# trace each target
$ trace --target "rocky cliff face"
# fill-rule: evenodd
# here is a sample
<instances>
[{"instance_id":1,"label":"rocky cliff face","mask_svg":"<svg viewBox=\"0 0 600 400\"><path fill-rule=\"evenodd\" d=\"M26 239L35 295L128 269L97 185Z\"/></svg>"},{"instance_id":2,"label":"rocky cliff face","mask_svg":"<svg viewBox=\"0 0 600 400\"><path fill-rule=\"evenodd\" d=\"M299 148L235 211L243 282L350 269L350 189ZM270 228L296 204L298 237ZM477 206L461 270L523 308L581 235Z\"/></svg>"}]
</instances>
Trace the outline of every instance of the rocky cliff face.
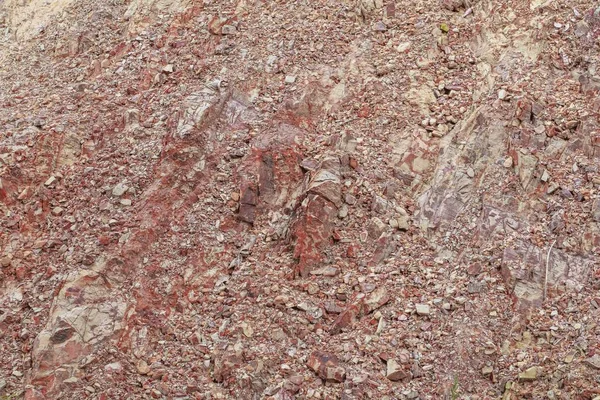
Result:
<instances>
[{"instance_id":1,"label":"rocky cliff face","mask_svg":"<svg viewBox=\"0 0 600 400\"><path fill-rule=\"evenodd\" d=\"M592 1L378 0L286 2L185 0L41 1L0 1L0 397L29 399L136 398L193 399L445 399L597 398L600 363L600 199L599 58L600 10Z\"/></svg>"}]
</instances>

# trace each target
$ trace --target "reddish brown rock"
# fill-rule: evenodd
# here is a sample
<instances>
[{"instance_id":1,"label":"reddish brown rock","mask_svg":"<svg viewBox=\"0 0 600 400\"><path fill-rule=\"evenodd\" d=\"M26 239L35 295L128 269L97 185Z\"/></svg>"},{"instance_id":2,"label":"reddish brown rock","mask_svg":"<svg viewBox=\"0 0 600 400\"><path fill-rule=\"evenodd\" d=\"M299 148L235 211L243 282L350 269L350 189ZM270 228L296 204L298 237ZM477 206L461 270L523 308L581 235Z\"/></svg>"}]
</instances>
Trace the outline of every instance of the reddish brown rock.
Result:
<instances>
[{"instance_id":1,"label":"reddish brown rock","mask_svg":"<svg viewBox=\"0 0 600 400\"><path fill-rule=\"evenodd\" d=\"M390 236L385 234L377 239L376 243L376 247L371 260L371 265L376 265L382 262L394 252L396 248L397 244L395 240Z\"/></svg>"},{"instance_id":2,"label":"reddish brown rock","mask_svg":"<svg viewBox=\"0 0 600 400\"><path fill-rule=\"evenodd\" d=\"M213 379L217 382L224 382L234 378L236 369L242 365L242 361L241 357L235 354L222 354L220 353L215 355L214 360Z\"/></svg>"},{"instance_id":3,"label":"reddish brown rock","mask_svg":"<svg viewBox=\"0 0 600 400\"><path fill-rule=\"evenodd\" d=\"M532 115L532 102L526 99L522 99L524 100L521 100L517 103L516 118L524 122L530 122Z\"/></svg>"},{"instance_id":4,"label":"reddish brown rock","mask_svg":"<svg viewBox=\"0 0 600 400\"><path fill-rule=\"evenodd\" d=\"M240 205L238 213L239 218L243 221L253 224L256 216L256 208L258 200L258 197L256 189L253 185L248 185L241 190L241 194Z\"/></svg>"},{"instance_id":5,"label":"reddish brown rock","mask_svg":"<svg viewBox=\"0 0 600 400\"><path fill-rule=\"evenodd\" d=\"M467 269L467 273L472 276L476 276L480 274L482 270L481 264L477 263L472 263Z\"/></svg>"},{"instance_id":6,"label":"reddish brown rock","mask_svg":"<svg viewBox=\"0 0 600 400\"><path fill-rule=\"evenodd\" d=\"M351 304L353 305L348 306L344 311L340 313L332 325L330 329L330 334L337 334L341 333L342 329L348 328L352 326L356 322L358 318L361 314L361 305Z\"/></svg>"},{"instance_id":7,"label":"reddish brown rock","mask_svg":"<svg viewBox=\"0 0 600 400\"><path fill-rule=\"evenodd\" d=\"M298 142L302 140L306 132L296 126L280 121L275 121L268 131L252 140L250 152L237 169L237 173L241 182L239 216L242 221L253 223L257 215L274 209L278 209L289 203L294 203L300 192L298 188L302 184L304 176L301 166L301 161L304 157Z\"/></svg>"},{"instance_id":8,"label":"reddish brown rock","mask_svg":"<svg viewBox=\"0 0 600 400\"><path fill-rule=\"evenodd\" d=\"M311 270L320 267L324 259L323 249L330 246L332 242L333 224L337 215L337 209L333 204L324 198L316 195L310 195L308 198L308 203L306 207L302 212L293 229L293 237L295 241L294 256L298 261L296 269L296 273L303 277L308 276Z\"/></svg>"},{"instance_id":9,"label":"reddish brown rock","mask_svg":"<svg viewBox=\"0 0 600 400\"><path fill-rule=\"evenodd\" d=\"M356 258L357 256L358 248L357 250L357 245L353 244L350 244L347 249L346 254L347 257L350 258Z\"/></svg>"},{"instance_id":10,"label":"reddish brown rock","mask_svg":"<svg viewBox=\"0 0 600 400\"><path fill-rule=\"evenodd\" d=\"M346 377L346 372L344 368L340 366L338 358L333 354L320 351L315 351L310 356L307 362L308 367L314 371L320 378L326 381L340 383L344 381Z\"/></svg>"}]
</instances>

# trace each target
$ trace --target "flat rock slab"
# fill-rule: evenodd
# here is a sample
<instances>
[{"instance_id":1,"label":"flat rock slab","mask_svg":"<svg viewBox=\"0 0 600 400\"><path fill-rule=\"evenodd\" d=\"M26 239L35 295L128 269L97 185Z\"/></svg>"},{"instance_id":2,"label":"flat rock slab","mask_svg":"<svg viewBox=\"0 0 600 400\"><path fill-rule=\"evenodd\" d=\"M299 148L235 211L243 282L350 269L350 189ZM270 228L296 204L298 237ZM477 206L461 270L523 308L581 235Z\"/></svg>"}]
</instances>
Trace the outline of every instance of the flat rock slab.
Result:
<instances>
[{"instance_id":1,"label":"flat rock slab","mask_svg":"<svg viewBox=\"0 0 600 400\"><path fill-rule=\"evenodd\" d=\"M514 246L505 249L503 253L501 272L506 284L517 298L532 305L538 304L542 301L544 286L548 249L543 249L524 241L517 241ZM553 248L548 261L548 289L580 291L588 280L593 266L593 260L569 254L562 250Z\"/></svg>"}]
</instances>

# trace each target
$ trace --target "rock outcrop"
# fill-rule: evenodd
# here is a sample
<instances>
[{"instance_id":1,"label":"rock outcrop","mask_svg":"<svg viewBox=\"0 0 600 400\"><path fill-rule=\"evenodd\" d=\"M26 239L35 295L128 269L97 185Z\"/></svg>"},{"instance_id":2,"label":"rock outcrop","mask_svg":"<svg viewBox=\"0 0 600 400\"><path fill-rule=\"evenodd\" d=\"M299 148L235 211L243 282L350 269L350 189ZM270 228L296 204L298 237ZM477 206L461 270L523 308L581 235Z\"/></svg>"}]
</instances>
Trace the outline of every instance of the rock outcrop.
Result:
<instances>
[{"instance_id":1,"label":"rock outcrop","mask_svg":"<svg viewBox=\"0 0 600 400\"><path fill-rule=\"evenodd\" d=\"M48 399L119 398L194 399L286 399L596 398L600 304L600 200L599 57L600 9L590 1L402 1L298 2L150 0L116 1L69 0L45 1L0 0L0 393L0 398Z\"/></svg>"}]
</instances>

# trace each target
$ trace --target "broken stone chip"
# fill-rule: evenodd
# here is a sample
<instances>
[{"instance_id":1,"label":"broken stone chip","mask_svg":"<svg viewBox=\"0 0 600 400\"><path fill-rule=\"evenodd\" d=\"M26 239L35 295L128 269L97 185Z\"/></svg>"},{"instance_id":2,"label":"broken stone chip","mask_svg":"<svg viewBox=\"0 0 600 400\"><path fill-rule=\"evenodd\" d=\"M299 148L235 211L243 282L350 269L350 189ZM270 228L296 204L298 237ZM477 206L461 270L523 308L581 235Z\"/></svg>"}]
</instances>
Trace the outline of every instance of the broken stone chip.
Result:
<instances>
[{"instance_id":1,"label":"broken stone chip","mask_svg":"<svg viewBox=\"0 0 600 400\"><path fill-rule=\"evenodd\" d=\"M56 180L56 177L55 176L51 176L44 182L45 186L49 186L53 184Z\"/></svg>"}]
</instances>

